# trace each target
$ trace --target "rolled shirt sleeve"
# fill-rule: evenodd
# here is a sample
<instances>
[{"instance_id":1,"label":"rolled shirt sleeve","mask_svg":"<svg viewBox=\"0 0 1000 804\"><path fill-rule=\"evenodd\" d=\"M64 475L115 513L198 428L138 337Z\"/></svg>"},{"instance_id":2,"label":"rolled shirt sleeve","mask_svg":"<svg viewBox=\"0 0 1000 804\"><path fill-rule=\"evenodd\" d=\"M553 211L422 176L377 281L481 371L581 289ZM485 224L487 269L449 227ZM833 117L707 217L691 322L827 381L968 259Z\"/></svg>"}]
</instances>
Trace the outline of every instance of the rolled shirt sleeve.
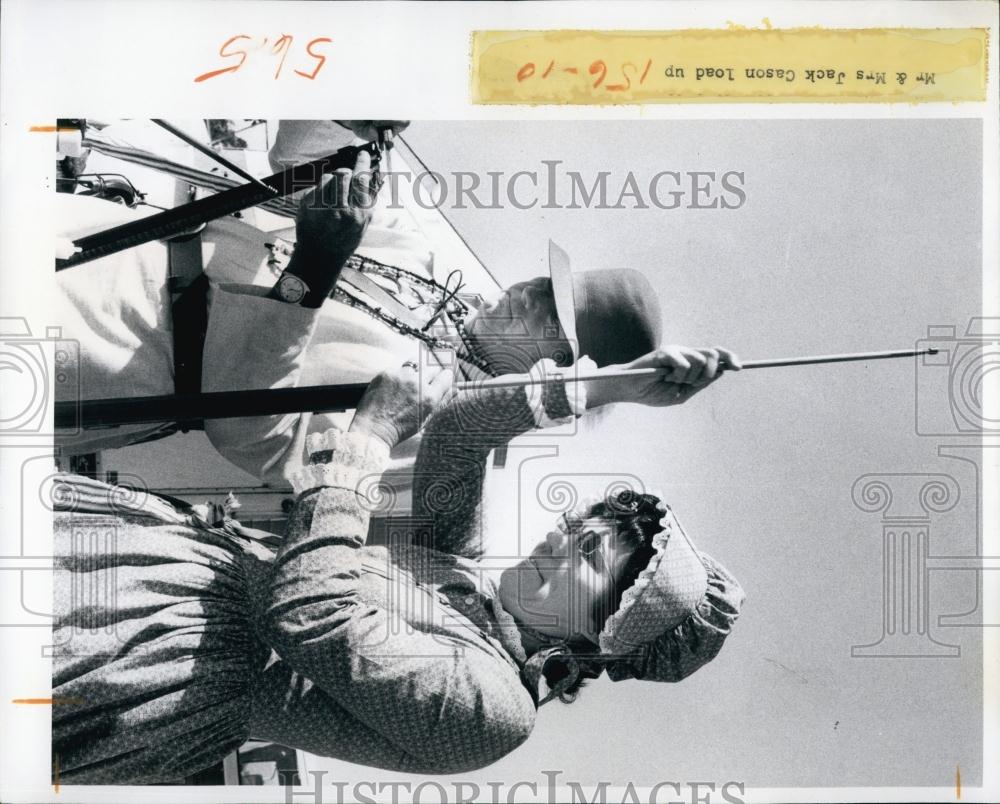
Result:
<instances>
[{"instance_id":1,"label":"rolled shirt sleeve","mask_svg":"<svg viewBox=\"0 0 1000 804\"><path fill-rule=\"evenodd\" d=\"M581 415L586 409L586 393L582 384L573 384L572 393L568 393L566 384L556 378L561 373L551 359L535 363L528 375L534 382L519 388L478 388L461 394L430 416L423 432L414 470L413 501L414 516L432 521L428 545L440 551L475 558L483 555L482 532L483 487L489 453L532 429L556 426Z\"/></svg>"}]
</instances>

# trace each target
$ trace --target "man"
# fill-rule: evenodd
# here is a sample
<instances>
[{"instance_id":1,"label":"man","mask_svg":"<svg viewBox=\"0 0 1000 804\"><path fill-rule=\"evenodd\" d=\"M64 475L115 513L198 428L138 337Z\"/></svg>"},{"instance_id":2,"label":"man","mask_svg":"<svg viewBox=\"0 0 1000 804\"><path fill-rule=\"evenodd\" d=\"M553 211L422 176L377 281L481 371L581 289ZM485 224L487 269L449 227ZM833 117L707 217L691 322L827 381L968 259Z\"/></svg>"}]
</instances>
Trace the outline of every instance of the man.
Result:
<instances>
[{"instance_id":1,"label":"man","mask_svg":"<svg viewBox=\"0 0 1000 804\"><path fill-rule=\"evenodd\" d=\"M154 242L60 272L57 276L57 316L66 337L80 342L80 389L63 388L59 401L100 398L137 397L198 391L201 376L197 317L199 302L203 319L206 301L194 299L184 314L173 320L168 277L175 276L178 263L188 262L185 244ZM183 266L189 278L204 272L214 285L211 296L226 296L217 285L233 283L241 288L275 283L266 244L276 236L232 216L210 222L198 236L196 266ZM393 355L408 342L365 314L337 304L336 315L327 316L322 326L323 342L340 348L323 349L317 358L329 359L332 351L351 354L341 361L340 382L366 382L383 367L400 363ZM365 220L353 223L358 232L333 227L305 233L301 240L304 249L320 254L328 243L346 242L345 257L358 247L357 237L367 233L369 242L359 249L380 259L390 258L418 271L425 260L412 237L398 237L403 227L384 214L378 227L366 226L368 211L360 210ZM55 196L57 217L64 242L157 212L152 206L129 207L97 198L63 192ZM178 165L188 159L208 170L207 156L187 156L176 140L152 124L132 121L103 128L100 140L118 149L160 153ZM173 423L132 425L59 434L58 443L69 454L126 446L169 434L176 429ZM96 152L89 156L86 170L95 176L126 171L151 203L171 206L174 180L157 171L123 162ZM194 354L182 359L175 349L175 335L194 345ZM177 371L181 364L193 364L198 371L187 385ZM356 138L355 129L343 128L344 140L331 144L330 152ZM372 121L349 121L362 135L369 135ZM400 240L405 252L387 250L390 239ZM398 130L406 125L398 121L380 121Z\"/></svg>"},{"instance_id":2,"label":"man","mask_svg":"<svg viewBox=\"0 0 1000 804\"><path fill-rule=\"evenodd\" d=\"M297 245L286 270L270 289L247 281L256 269L228 256L227 228L239 227L244 252L263 254L266 234L229 219L213 223L204 237L211 246L205 271L215 278L204 348L202 391L223 391L366 382L379 371L407 359L420 363L420 343L391 331L363 313L327 300L349 256L364 244L371 218L372 194L367 154L361 155L353 173L341 170L302 202L296 223ZM566 254L553 245L550 249L550 276L512 286L496 301L472 313L463 328L450 336L457 354L456 371L463 379L522 371L546 356L565 366L586 355L601 365L626 362L659 347L662 322L654 291L639 272L607 270L572 275ZM60 273L67 335L81 339L85 398L163 394L173 392L171 327L184 326L185 321L169 321L165 273L166 247L154 243ZM304 414L206 421L207 436L226 458L264 481L283 485L303 462L305 435L344 421L344 414ZM85 432L66 447L80 451L126 445L170 431L168 425ZM400 445L391 470L398 504L404 508L416 442ZM313 157L301 140L293 143L302 152L292 159L280 135L272 157L273 167ZM375 124L404 128L403 121L349 121L351 130L370 135ZM688 359L703 363L713 357L691 352ZM333 143L317 152L334 150Z\"/></svg>"},{"instance_id":3,"label":"man","mask_svg":"<svg viewBox=\"0 0 1000 804\"><path fill-rule=\"evenodd\" d=\"M551 359L561 366L602 366L627 363L659 347L663 320L654 290L639 272L628 270L599 270L572 275L567 254L553 243L550 247L550 275L510 286L499 298L474 311L459 332L449 337L455 355L436 358L427 350L414 349L409 359L417 366L436 359L451 359L458 379L468 380L526 371L540 360ZM315 358L325 341L320 303L331 284L324 260L295 257L270 295L225 285L214 299L205 354L204 390L213 391L322 385L347 382L341 361ZM245 470L276 484L285 481L302 465L307 435L344 424L343 414L304 413L205 421L206 433L220 453ZM397 445L385 478L394 500L394 514L408 511L413 462L419 446L419 436ZM282 300L281 284L299 279L311 295ZM689 349L684 356L702 367L720 358ZM233 349L253 357L237 360Z\"/></svg>"}]
</instances>

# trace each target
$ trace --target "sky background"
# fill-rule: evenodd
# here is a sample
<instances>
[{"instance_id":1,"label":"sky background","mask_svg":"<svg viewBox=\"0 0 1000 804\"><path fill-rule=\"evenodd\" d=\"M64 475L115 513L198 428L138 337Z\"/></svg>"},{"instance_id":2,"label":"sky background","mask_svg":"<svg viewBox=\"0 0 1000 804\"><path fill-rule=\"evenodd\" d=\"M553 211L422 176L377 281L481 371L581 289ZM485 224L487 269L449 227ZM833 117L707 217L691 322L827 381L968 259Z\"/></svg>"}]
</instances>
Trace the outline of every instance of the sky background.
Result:
<instances>
[{"instance_id":1,"label":"sky background","mask_svg":"<svg viewBox=\"0 0 1000 804\"><path fill-rule=\"evenodd\" d=\"M965 435L926 437L915 431L915 405L950 434L947 373L900 360L755 371L726 377L683 407L655 410L623 405L587 423L572 437L549 435L526 440L490 478L492 520L505 528L495 539L536 541L555 516L539 508L547 484L565 476L588 492L625 475L639 476L669 502L695 544L731 569L748 593L744 611L719 658L679 685L594 681L570 707L555 702L540 710L536 731L525 745L487 770L461 777L471 781L541 779L540 770L562 770L566 779L652 785L661 780L735 780L772 786L951 785L958 764L966 785L981 779L981 657L979 628L938 627L938 616L974 610L977 601L974 572L931 572L929 608L934 639L962 648L958 658L851 658L851 645L876 642L882 632L882 526L879 514L863 512L852 503L851 486L865 473L951 475L963 493L956 507L931 519L931 555L970 555L976 553L976 478L973 464L937 455L940 444L972 444ZM725 345L747 359L819 353L911 348L931 324L955 326L960 337L981 307L981 126L975 120L839 121L748 121L703 121L414 123L405 137L428 166L436 171L544 171L542 160L558 159L590 181L598 170L610 171L609 187L618 188L631 169L643 188L657 171L742 171L747 202L736 210L447 209L447 214L485 265L506 284L545 273L549 237L569 251L575 270L629 266L647 275L663 302L665 342L696 346ZM246 479L191 434L106 456L105 467L147 476L152 465L163 486L243 484ZM313 766L347 782L382 778L373 770L324 759ZM896 513L921 512L898 494Z\"/></svg>"}]
</instances>

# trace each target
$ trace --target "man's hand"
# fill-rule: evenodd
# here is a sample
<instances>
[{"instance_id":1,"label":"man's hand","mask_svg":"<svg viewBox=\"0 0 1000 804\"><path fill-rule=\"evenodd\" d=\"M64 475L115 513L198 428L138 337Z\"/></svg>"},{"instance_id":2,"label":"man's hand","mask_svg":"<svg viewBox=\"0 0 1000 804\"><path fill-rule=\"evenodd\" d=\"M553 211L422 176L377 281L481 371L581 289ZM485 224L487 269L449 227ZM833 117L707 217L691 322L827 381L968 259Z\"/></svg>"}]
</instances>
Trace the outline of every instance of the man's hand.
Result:
<instances>
[{"instance_id":1,"label":"man's hand","mask_svg":"<svg viewBox=\"0 0 1000 804\"><path fill-rule=\"evenodd\" d=\"M331 292L345 263L358 246L370 219L373 200L371 163L369 153L362 151L358 156L354 169L341 169L323 176L322 184L302 196L296 220L296 245L287 270L302 279L311 290L303 302L304 306L318 307Z\"/></svg>"},{"instance_id":2,"label":"man's hand","mask_svg":"<svg viewBox=\"0 0 1000 804\"><path fill-rule=\"evenodd\" d=\"M699 349L681 346L666 346L661 349L643 356L629 363L610 367L606 369L642 369L651 368L667 370L664 374L622 378L588 382L588 408L616 402L630 402L657 407L682 404L722 376L721 364L727 370L740 370L741 365L737 356L729 350L721 348Z\"/></svg>"},{"instance_id":3,"label":"man's hand","mask_svg":"<svg viewBox=\"0 0 1000 804\"><path fill-rule=\"evenodd\" d=\"M449 368L428 367L419 370L413 362L407 362L398 370L382 372L372 380L359 404L350 428L351 432L363 432L381 439L391 448L415 434L429 415L436 409L447 402L453 394L453 373Z\"/></svg>"},{"instance_id":4,"label":"man's hand","mask_svg":"<svg viewBox=\"0 0 1000 804\"><path fill-rule=\"evenodd\" d=\"M390 128L394 135L406 129L411 121L393 120L338 120L336 122L354 132L359 138L370 141L376 140L379 129Z\"/></svg>"}]
</instances>

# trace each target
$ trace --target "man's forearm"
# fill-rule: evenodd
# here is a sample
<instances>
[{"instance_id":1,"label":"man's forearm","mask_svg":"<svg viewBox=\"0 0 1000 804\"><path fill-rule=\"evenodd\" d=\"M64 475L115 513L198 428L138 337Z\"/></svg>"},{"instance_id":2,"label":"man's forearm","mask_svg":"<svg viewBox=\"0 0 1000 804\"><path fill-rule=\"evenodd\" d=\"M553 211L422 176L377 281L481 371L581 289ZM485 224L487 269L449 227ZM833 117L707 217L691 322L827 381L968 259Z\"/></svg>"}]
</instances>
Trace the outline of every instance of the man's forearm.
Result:
<instances>
[{"instance_id":1,"label":"man's forearm","mask_svg":"<svg viewBox=\"0 0 1000 804\"><path fill-rule=\"evenodd\" d=\"M336 255L322 256L301 247L297 247L293 253L285 272L301 279L308 289L304 297L297 303L304 307L314 309L319 308L332 293L340 274L350 255ZM279 301L287 301L281 293L279 280L271 289L268 296Z\"/></svg>"}]
</instances>

